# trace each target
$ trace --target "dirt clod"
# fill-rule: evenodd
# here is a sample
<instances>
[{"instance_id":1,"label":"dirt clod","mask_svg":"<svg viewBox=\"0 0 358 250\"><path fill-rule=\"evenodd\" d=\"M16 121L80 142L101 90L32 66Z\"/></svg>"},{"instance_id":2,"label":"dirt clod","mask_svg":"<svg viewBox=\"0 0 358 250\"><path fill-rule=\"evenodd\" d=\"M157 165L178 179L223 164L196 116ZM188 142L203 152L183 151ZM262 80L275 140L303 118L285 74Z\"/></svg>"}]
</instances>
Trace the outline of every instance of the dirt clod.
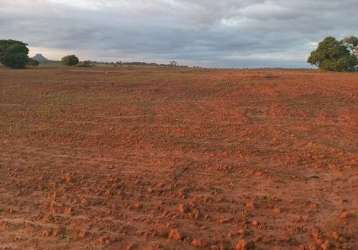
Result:
<instances>
[{"instance_id":1,"label":"dirt clod","mask_svg":"<svg viewBox=\"0 0 358 250\"><path fill-rule=\"evenodd\" d=\"M183 235L180 233L178 229L171 229L169 233L169 239L173 239L174 240L179 241L183 239Z\"/></svg>"}]
</instances>

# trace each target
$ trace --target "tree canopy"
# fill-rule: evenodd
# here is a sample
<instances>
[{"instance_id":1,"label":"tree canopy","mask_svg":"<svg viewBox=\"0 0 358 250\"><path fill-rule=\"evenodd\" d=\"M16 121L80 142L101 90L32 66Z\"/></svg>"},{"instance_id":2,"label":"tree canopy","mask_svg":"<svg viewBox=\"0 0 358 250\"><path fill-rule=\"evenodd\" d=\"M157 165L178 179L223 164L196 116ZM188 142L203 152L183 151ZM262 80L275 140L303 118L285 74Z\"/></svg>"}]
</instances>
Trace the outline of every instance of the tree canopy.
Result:
<instances>
[{"instance_id":1,"label":"tree canopy","mask_svg":"<svg viewBox=\"0 0 358 250\"><path fill-rule=\"evenodd\" d=\"M323 70L332 71L355 71L358 64L357 50L358 46L358 38L351 36L353 37L348 37L340 41L333 37L326 37L323 41L319 43L318 48L312 52L308 60L309 63L318 67Z\"/></svg>"},{"instance_id":2,"label":"tree canopy","mask_svg":"<svg viewBox=\"0 0 358 250\"><path fill-rule=\"evenodd\" d=\"M79 60L77 56L75 55L69 55L64 57L63 57L61 61L64 65L69 66L73 66L78 64L79 62Z\"/></svg>"},{"instance_id":3,"label":"tree canopy","mask_svg":"<svg viewBox=\"0 0 358 250\"><path fill-rule=\"evenodd\" d=\"M357 58L358 56L358 38L354 36L351 36L344 38L342 41L346 47L350 50L350 52L356 56Z\"/></svg>"},{"instance_id":4,"label":"tree canopy","mask_svg":"<svg viewBox=\"0 0 358 250\"><path fill-rule=\"evenodd\" d=\"M0 63L1 63L6 66L12 68L25 68L26 65L29 59L28 55L29 51L28 47L27 49L27 44L20 41L12 40L0 40Z\"/></svg>"}]
</instances>

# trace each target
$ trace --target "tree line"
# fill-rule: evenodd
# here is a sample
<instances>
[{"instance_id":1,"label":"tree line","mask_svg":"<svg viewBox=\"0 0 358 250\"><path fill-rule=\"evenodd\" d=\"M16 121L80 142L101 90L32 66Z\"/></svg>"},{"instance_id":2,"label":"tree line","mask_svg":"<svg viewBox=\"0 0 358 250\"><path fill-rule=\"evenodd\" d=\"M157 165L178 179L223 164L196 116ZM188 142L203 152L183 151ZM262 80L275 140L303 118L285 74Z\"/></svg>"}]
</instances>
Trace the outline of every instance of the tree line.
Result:
<instances>
[{"instance_id":1,"label":"tree line","mask_svg":"<svg viewBox=\"0 0 358 250\"><path fill-rule=\"evenodd\" d=\"M39 62L33 59L28 56L29 52L28 46L25 42L9 39L7 40L0 40L0 63L7 67L16 69L20 69L24 68L28 65L35 66L39 65ZM72 66L76 65L80 62L76 55L69 55L64 57L63 57L61 61L63 65Z\"/></svg>"},{"instance_id":2,"label":"tree line","mask_svg":"<svg viewBox=\"0 0 358 250\"><path fill-rule=\"evenodd\" d=\"M354 36L347 37L342 40L338 40L331 36L326 38L320 42L317 49L311 52L307 62L318 67L319 69L327 71L337 71L341 72L346 71L358 71L358 38ZM20 41L8 39L10 40L0 40L0 63L8 67L18 69L24 68L28 65L36 66L40 63L29 57L29 50L26 43ZM75 55L69 55L62 58L61 62L65 65L72 66L79 64L79 58ZM176 61L172 61L171 64L176 65ZM87 67L88 61L83 63Z\"/></svg>"}]
</instances>

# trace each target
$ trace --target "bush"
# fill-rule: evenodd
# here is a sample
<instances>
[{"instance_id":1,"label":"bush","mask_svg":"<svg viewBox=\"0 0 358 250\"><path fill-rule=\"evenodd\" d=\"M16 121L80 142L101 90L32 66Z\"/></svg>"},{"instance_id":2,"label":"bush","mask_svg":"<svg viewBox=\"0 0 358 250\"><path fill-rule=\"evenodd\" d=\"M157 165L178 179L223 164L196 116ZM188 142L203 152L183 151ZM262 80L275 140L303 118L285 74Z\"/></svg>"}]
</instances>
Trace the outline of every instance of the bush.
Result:
<instances>
[{"instance_id":1,"label":"bush","mask_svg":"<svg viewBox=\"0 0 358 250\"><path fill-rule=\"evenodd\" d=\"M84 61L82 62L76 66L80 67L93 67L94 66L91 61Z\"/></svg>"},{"instance_id":2,"label":"bush","mask_svg":"<svg viewBox=\"0 0 358 250\"><path fill-rule=\"evenodd\" d=\"M29 59L28 55L29 51L26 44L20 41L12 40L0 40L0 62L4 65L11 68L17 68L15 69L25 68L26 65Z\"/></svg>"},{"instance_id":3,"label":"bush","mask_svg":"<svg viewBox=\"0 0 358 250\"><path fill-rule=\"evenodd\" d=\"M36 60L31 58L29 58L27 64L27 65L32 66L39 66L40 63Z\"/></svg>"},{"instance_id":4,"label":"bush","mask_svg":"<svg viewBox=\"0 0 358 250\"><path fill-rule=\"evenodd\" d=\"M75 55L69 55L64 57L63 57L61 61L64 65L69 66L73 66L78 64L79 62L79 60L77 56Z\"/></svg>"}]
</instances>

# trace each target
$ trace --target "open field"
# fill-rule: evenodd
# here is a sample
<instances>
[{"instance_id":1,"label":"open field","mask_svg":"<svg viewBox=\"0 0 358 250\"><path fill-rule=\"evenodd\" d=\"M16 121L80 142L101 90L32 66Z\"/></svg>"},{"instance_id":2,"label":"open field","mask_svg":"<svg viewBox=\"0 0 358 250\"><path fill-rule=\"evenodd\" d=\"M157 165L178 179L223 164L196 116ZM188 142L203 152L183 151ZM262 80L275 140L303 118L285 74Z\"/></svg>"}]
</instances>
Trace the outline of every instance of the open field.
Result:
<instances>
[{"instance_id":1,"label":"open field","mask_svg":"<svg viewBox=\"0 0 358 250\"><path fill-rule=\"evenodd\" d=\"M255 70L239 71L230 70L144 69L63 69L38 69L15 71L0 69L0 249L82 250L99 249L262 249L358 249L358 74L323 73L312 71Z\"/></svg>"}]
</instances>

